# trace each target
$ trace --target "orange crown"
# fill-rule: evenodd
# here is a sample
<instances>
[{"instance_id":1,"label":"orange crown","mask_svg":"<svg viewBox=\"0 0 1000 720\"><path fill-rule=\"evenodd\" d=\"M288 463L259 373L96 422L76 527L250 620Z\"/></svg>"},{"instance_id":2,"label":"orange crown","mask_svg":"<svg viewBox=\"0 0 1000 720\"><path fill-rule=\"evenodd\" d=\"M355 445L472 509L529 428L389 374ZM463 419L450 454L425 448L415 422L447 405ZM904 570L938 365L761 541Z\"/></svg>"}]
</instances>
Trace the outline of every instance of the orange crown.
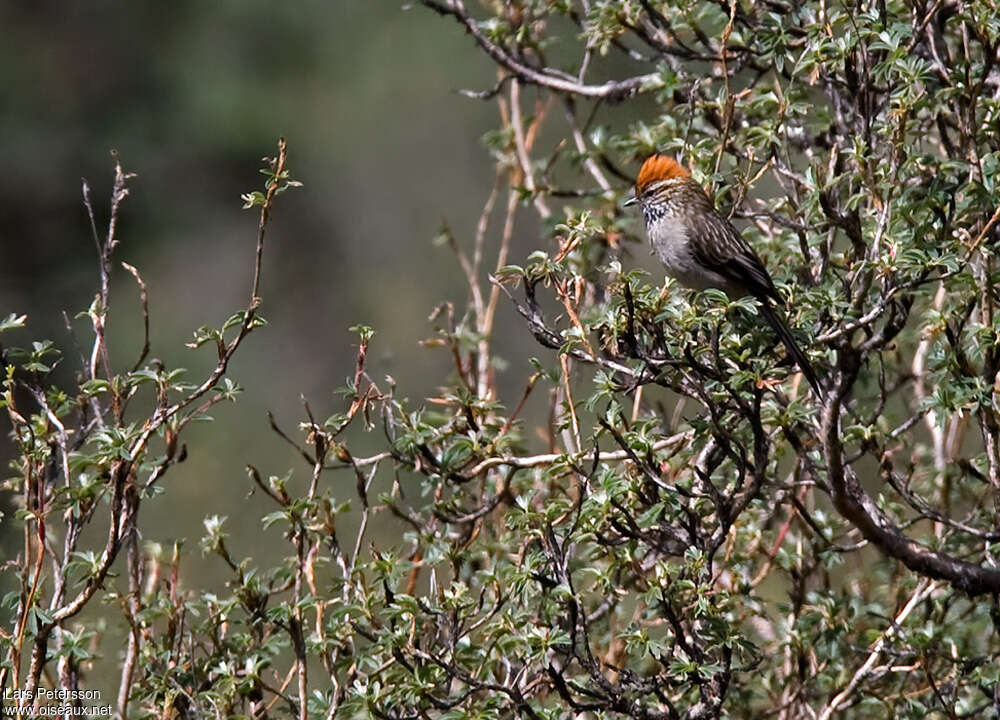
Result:
<instances>
[{"instance_id":1,"label":"orange crown","mask_svg":"<svg viewBox=\"0 0 1000 720\"><path fill-rule=\"evenodd\" d=\"M690 177L690 172L672 158L664 155L654 154L645 161L640 170L635 185L636 192L640 193L651 183L663 180Z\"/></svg>"}]
</instances>

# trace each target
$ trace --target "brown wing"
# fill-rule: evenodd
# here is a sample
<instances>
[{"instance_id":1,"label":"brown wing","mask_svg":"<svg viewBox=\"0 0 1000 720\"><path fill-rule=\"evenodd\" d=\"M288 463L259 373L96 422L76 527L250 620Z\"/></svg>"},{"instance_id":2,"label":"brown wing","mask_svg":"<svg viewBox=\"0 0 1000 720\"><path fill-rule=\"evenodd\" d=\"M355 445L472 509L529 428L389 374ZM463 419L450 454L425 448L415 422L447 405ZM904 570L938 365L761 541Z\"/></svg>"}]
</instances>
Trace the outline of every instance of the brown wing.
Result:
<instances>
[{"instance_id":1,"label":"brown wing","mask_svg":"<svg viewBox=\"0 0 1000 720\"><path fill-rule=\"evenodd\" d=\"M698 261L714 269L717 273L756 298L768 298L782 303L771 277L758 255L726 218L712 209L708 212L699 213L691 220L692 230L692 249Z\"/></svg>"}]
</instances>

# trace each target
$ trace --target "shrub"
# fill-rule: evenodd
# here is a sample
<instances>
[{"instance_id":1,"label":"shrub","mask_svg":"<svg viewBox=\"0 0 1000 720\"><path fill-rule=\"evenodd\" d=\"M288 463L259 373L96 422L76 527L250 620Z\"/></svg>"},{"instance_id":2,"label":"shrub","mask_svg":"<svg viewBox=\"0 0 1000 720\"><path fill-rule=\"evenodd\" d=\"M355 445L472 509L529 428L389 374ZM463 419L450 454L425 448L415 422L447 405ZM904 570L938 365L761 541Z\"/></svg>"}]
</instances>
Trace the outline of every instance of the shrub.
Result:
<instances>
[{"instance_id":1,"label":"shrub","mask_svg":"<svg viewBox=\"0 0 1000 720\"><path fill-rule=\"evenodd\" d=\"M275 195L292 185L281 144L264 191L245 198L262 216L249 306L220 328L199 330L194 345L216 348L218 365L198 383L140 359L131 372L113 374L102 356L116 218L129 176L118 167L97 299L89 311L94 343L77 386L61 390L48 381L56 351L49 342L7 352L4 400L19 455L14 464L24 542L3 642L3 687L86 687L89 630L73 620L88 602L110 600L128 623L117 708L122 717L268 716L409 718L590 717L652 719L740 717L996 717L1000 711L997 670L1000 576L992 552L1000 533L1000 410L994 392L1000 357L994 313L1000 143L1000 21L989 2L830 4L823 2L487 2L473 13L458 0L421 0L420 4L458 22L499 68L496 87L469 95L498 105L500 127L486 138L497 174L474 238L442 234L469 286L467 307L440 306L430 344L447 352L454 365L439 395L411 404L365 369L374 331L359 325L357 364L344 391L345 410L323 421L307 413L299 437L275 427L308 463L312 475L303 493L250 467L249 480L275 504L263 524L283 528L290 556L272 569L229 553L223 519L209 518L202 547L232 572L228 594L177 591L177 557L138 547L139 512L180 454L179 435L189 422L240 390L226 375L228 360L260 322L257 294L264 232ZM808 393L747 300L687 291L635 267L643 232L619 203L638 161L655 150L683 159L760 252L788 300L787 313L828 390L822 401ZM539 352L514 397L500 397L494 327L498 311L516 309ZM509 257L523 207L540 220L539 250L522 259ZM345 433L354 426L382 439L381 453L355 456ZM406 528L395 543L373 543L370 529L390 517ZM98 550L79 544L83 527L104 524L107 540ZM549 413L535 428L521 411L541 395ZM126 573L112 583L107 569L124 550ZM621 119L630 102L647 119L628 124ZM134 409L142 394L154 399L149 414ZM0 330L21 327L25 318L12 314Z\"/></svg>"}]
</instances>

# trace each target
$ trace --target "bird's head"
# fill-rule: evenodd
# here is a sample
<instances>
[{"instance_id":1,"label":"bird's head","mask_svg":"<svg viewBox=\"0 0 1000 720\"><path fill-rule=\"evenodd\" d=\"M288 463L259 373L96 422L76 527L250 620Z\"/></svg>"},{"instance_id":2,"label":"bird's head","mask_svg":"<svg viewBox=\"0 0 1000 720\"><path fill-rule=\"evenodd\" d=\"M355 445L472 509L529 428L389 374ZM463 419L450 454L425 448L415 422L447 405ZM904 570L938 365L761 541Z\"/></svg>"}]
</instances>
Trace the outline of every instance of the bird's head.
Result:
<instances>
[{"instance_id":1,"label":"bird's head","mask_svg":"<svg viewBox=\"0 0 1000 720\"><path fill-rule=\"evenodd\" d=\"M637 203L644 207L664 201L670 189L689 180L691 176L688 170L671 157L659 154L654 154L645 161L638 174L634 188L634 195L626 200L625 205L631 205Z\"/></svg>"}]
</instances>

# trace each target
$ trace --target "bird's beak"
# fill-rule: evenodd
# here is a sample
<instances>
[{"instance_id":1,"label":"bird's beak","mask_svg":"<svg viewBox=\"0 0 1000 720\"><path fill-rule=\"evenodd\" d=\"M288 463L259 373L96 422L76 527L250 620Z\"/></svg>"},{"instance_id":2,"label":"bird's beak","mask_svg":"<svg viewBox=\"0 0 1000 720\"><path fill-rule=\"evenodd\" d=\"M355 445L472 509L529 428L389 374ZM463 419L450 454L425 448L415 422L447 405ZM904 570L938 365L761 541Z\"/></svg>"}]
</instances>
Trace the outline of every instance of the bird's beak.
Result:
<instances>
[{"instance_id":1,"label":"bird's beak","mask_svg":"<svg viewBox=\"0 0 1000 720\"><path fill-rule=\"evenodd\" d=\"M628 207L637 203L639 199L633 194L629 194L625 199L623 203L623 207Z\"/></svg>"}]
</instances>

